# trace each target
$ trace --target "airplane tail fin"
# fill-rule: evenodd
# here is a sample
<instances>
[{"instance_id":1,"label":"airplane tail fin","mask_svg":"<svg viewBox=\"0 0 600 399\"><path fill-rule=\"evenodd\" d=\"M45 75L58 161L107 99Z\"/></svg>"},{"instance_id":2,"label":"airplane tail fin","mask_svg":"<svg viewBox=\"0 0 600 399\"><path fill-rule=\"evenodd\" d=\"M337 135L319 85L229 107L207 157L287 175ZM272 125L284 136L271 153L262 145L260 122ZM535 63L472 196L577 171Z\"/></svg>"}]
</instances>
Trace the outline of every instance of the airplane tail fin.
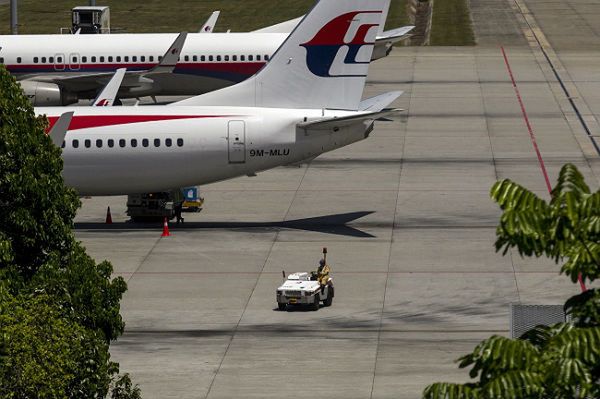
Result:
<instances>
[{"instance_id":1,"label":"airplane tail fin","mask_svg":"<svg viewBox=\"0 0 600 399\"><path fill-rule=\"evenodd\" d=\"M240 84L175 103L172 105L214 105L253 106L283 108L320 108L357 110L360 102L376 37L380 29L380 25L384 24L383 15L387 13L390 0L320 0L298 25L272 57L269 63L254 76Z\"/></svg>"}]
</instances>

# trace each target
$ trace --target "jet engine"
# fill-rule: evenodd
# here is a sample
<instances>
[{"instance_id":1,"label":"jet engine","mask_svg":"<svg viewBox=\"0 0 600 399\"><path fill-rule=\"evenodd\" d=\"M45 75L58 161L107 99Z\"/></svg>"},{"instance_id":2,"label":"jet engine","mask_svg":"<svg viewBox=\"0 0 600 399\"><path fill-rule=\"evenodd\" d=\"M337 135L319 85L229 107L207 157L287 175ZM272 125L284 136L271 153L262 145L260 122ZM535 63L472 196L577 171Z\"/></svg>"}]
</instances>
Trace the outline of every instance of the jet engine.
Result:
<instances>
[{"instance_id":1,"label":"jet engine","mask_svg":"<svg viewBox=\"0 0 600 399\"><path fill-rule=\"evenodd\" d=\"M59 86L52 83L23 80L19 82L25 94L34 106L62 106L71 104L77 102L78 98L76 94L65 90Z\"/></svg>"}]
</instances>

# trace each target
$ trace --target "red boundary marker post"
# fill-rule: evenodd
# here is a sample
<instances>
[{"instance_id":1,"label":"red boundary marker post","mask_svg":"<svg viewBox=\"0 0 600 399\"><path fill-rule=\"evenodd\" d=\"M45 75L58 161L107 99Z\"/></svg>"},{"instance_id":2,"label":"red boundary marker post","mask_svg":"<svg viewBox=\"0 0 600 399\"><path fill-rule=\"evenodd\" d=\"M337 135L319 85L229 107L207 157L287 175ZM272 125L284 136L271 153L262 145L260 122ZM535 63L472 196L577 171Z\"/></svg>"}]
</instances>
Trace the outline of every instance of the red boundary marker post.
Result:
<instances>
[{"instance_id":1,"label":"red boundary marker post","mask_svg":"<svg viewBox=\"0 0 600 399\"><path fill-rule=\"evenodd\" d=\"M517 98L529 133L530 138L538 159L542 173L544 177L549 194L551 194L552 189L547 171L540 151L531 125L518 87L508 60L508 58L503 46L500 46L504 61L507 69ZM582 292L585 292L587 289L580 273L578 279Z\"/></svg>"}]
</instances>

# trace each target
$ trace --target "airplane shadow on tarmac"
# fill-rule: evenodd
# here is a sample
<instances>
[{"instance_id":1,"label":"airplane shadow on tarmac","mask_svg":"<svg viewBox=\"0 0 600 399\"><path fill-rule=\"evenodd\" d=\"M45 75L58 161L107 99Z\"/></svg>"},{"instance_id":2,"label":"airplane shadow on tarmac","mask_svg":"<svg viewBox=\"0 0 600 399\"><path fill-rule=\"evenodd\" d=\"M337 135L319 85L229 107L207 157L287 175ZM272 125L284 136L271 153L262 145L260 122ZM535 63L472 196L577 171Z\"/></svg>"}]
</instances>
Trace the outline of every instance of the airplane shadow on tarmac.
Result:
<instances>
[{"instance_id":1,"label":"airplane shadow on tarmac","mask_svg":"<svg viewBox=\"0 0 600 399\"><path fill-rule=\"evenodd\" d=\"M286 221L264 222L186 222L175 227L176 230L217 229L238 229L242 231L253 231L263 229L289 229L300 230L346 236L361 238L376 238L371 234L347 225L349 223L355 220L374 213L373 211L361 211L357 212L330 215L308 218L298 219ZM158 228L157 223L141 223L127 222L107 224L96 222L83 222L81 223L75 223L75 230L114 231L155 230ZM169 225L173 228L174 224Z\"/></svg>"}]
</instances>

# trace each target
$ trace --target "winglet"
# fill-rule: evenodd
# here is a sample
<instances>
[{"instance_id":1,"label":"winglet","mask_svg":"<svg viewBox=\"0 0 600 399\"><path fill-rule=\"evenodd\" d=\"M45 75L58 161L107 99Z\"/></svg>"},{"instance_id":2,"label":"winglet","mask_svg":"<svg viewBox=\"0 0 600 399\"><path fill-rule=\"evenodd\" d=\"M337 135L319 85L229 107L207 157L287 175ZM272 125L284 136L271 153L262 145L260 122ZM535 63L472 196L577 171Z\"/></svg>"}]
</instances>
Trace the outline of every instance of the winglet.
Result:
<instances>
[{"instance_id":1,"label":"winglet","mask_svg":"<svg viewBox=\"0 0 600 399\"><path fill-rule=\"evenodd\" d=\"M65 137L69 126L73 116L75 112L71 111L69 112L63 113L55 123L51 129L48 134L52 140L53 144L59 147L62 146Z\"/></svg>"},{"instance_id":2,"label":"winglet","mask_svg":"<svg viewBox=\"0 0 600 399\"><path fill-rule=\"evenodd\" d=\"M111 79L99 94L94 101L92 106L112 106L116 98L123 79L126 72L126 68L119 68L115 73Z\"/></svg>"},{"instance_id":3,"label":"winglet","mask_svg":"<svg viewBox=\"0 0 600 399\"><path fill-rule=\"evenodd\" d=\"M198 33L212 33L219 17L220 13L220 11L214 11L205 23L201 28Z\"/></svg>"},{"instance_id":4,"label":"winglet","mask_svg":"<svg viewBox=\"0 0 600 399\"><path fill-rule=\"evenodd\" d=\"M154 73L158 72L163 73L171 73L174 69L178 61L187 36L187 32L181 32L177 37L173 43L163 56L159 64L149 71L149 73Z\"/></svg>"}]
</instances>

